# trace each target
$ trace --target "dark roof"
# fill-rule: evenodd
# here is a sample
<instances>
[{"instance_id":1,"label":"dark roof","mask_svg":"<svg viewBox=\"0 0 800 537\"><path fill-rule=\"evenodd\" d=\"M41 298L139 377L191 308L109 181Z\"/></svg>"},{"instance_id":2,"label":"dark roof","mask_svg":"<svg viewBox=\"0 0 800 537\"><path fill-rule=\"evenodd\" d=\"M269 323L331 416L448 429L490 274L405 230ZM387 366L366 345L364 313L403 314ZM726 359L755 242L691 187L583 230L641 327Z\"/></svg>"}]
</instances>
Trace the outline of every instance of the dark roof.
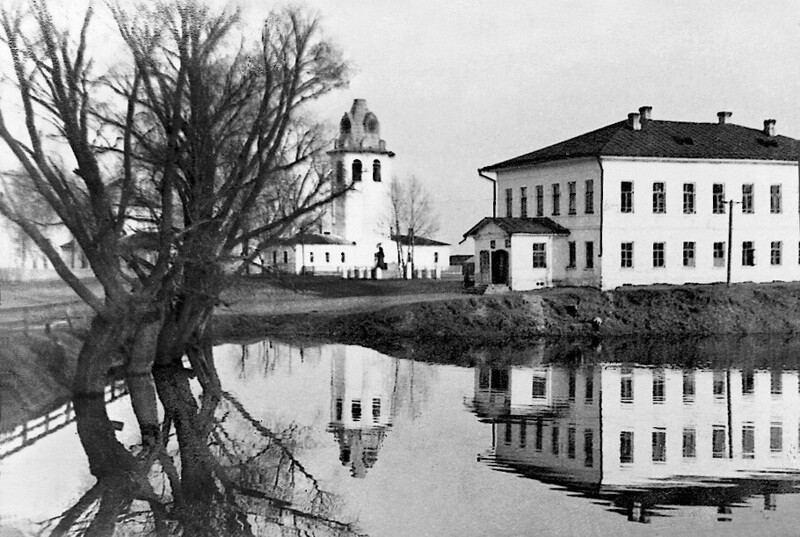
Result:
<instances>
[{"instance_id":1,"label":"dark roof","mask_svg":"<svg viewBox=\"0 0 800 537\"><path fill-rule=\"evenodd\" d=\"M724 159L794 161L798 160L798 141L782 135L767 136L763 131L728 123L700 123L654 120L641 121L641 130L631 130L627 120L612 124L565 141L483 168L486 171L572 158L610 156L705 159Z\"/></svg>"},{"instance_id":2,"label":"dark roof","mask_svg":"<svg viewBox=\"0 0 800 537\"><path fill-rule=\"evenodd\" d=\"M280 240L280 244L285 245L305 244L306 245L350 245L355 244L351 241L348 241L340 237L333 235L310 233L304 233Z\"/></svg>"},{"instance_id":3,"label":"dark roof","mask_svg":"<svg viewBox=\"0 0 800 537\"><path fill-rule=\"evenodd\" d=\"M413 238L415 246L449 246L449 244L431 239L419 236L414 236ZM394 241L406 246L410 245L410 235L392 235L391 239Z\"/></svg>"},{"instance_id":4,"label":"dark roof","mask_svg":"<svg viewBox=\"0 0 800 537\"><path fill-rule=\"evenodd\" d=\"M482 228L490 223L494 223L510 235L521 233L526 234L555 235L569 235L570 231L549 218L514 218L510 217L496 218L486 217L479 222L463 235L465 238L476 233Z\"/></svg>"}]
</instances>

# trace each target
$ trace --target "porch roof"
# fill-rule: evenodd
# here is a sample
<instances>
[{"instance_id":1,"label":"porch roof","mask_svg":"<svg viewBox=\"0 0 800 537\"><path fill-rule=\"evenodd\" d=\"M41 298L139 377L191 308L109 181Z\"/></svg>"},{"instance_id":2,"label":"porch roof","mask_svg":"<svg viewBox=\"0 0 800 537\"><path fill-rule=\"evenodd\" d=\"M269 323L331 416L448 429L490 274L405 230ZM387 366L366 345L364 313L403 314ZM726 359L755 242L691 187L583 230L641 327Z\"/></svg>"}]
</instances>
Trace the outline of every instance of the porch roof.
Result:
<instances>
[{"instance_id":1,"label":"porch roof","mask_svg":"<svg viewBox=\"0 0 800 537\"><path fill-rule=\"evenodd\" d=\"M486 225L494 223L509 235L520 234L555 235L569 235L571 231L547 217L533 218L503 217L499 218L485 217L464 234L464 238L477 234Z\"/></svg>"}]
</instances>

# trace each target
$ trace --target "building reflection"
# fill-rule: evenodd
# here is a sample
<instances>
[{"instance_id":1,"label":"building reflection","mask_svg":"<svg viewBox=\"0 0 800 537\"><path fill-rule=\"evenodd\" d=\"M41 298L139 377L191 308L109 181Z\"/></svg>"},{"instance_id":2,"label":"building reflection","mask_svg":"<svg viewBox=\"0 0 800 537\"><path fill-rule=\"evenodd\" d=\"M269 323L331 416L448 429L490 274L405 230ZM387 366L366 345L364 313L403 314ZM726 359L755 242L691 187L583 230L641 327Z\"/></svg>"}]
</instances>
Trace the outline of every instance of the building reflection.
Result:
<instances>
[{"instance_id":1,"label":"building reflection","mask_svg":"<svg viewBox=\"0 0 800 537\"><path fill-rule=\"evenodd\" d=\"M318 416L323 417L325 428L337 444L340 462L356 478L364 478L377 463L380 452L397 417L413 420L420 414L427 402L434 368L425 364L388 356L372 349L347 345L296 346L269 340L237 349L232 346L224 350L241 357L238 374L245 378L261 373L269 384L264 384L272 396L278 396L280 406L292 408L291 415L302 416L304 422L315 423Z\"/></svg>"},{"instance_id":2,"label":"building reflection","mask_svg":"<svg viewBox=\"0 0 800 537\"><path fill-rule=\"evenodd\" d=\"M479 457L498 469L516 472L543 482L568 488L592 498L606 500L613 510L626 514L630 519L648 523L651 516L666 516L671 506L707 506L715 508L719 521L730 521L733 507L742 506L756 496L763 496L763 509L774 510L777 506L776 494L795 493L800 482L800 384L797 370L736 368L710 369L606 362L571 364L544 363L534 358L530 365L495 367L484 365L476 368L473 411L492 426L492 449Z\"/></svg>"}]
</instances>

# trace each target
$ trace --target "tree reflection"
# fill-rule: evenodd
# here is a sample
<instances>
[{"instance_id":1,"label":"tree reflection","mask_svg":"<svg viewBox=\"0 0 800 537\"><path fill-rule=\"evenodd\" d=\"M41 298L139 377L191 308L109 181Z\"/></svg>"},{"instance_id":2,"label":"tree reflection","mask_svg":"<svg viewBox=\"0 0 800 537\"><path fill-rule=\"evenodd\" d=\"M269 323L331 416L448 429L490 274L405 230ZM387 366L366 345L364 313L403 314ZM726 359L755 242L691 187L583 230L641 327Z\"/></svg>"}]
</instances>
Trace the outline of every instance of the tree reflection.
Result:
<instances>
[{"instance_id":1,"label":"tree reflection","mask_svg":"<svg viewBox=\"0 0 800 537\"><path fill-rule=\"evenodd\" d=\"M197 399L192 391L191 372L179 366L155 367L153 376L158 396L166 412L159 440L130 451L117 440L102 397L81 397L74 401L79 437L89 460L90 469L97 482L71 508L42 528L44 533L52 528L51 535L234 535L299 535L344 536L357 535L355 525L337 520L342 504L338 497L322 489L320 484L295 456L296 435L303 432L295 427L276 432L262 425L231 395L219 389L206 389Z\"/></svg>"}]
</instances>

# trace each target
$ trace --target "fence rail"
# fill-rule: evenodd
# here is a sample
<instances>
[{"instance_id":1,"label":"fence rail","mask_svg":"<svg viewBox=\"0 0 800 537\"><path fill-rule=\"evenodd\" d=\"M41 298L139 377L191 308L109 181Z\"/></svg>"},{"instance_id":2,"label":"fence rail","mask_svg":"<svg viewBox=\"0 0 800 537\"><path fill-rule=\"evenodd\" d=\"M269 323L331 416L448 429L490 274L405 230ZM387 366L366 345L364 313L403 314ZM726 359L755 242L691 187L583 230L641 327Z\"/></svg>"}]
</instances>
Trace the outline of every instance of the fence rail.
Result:
<instances>
[{"instance_id":1,"label":"fence rail","mask_svg":"<svg viewBox=\"0 0 800 537\"><path fill-rule=\"evenodd\" d=\"M0 460L5 458L31 445L41 439L65 427L75 421L75 414L71 401L41 416L31 419L7 432L0 432ZM104 393L104 399L107 404L128 394L128 390L123 380L116 380L107 386Z\"/></svg>"}]
</instances>

